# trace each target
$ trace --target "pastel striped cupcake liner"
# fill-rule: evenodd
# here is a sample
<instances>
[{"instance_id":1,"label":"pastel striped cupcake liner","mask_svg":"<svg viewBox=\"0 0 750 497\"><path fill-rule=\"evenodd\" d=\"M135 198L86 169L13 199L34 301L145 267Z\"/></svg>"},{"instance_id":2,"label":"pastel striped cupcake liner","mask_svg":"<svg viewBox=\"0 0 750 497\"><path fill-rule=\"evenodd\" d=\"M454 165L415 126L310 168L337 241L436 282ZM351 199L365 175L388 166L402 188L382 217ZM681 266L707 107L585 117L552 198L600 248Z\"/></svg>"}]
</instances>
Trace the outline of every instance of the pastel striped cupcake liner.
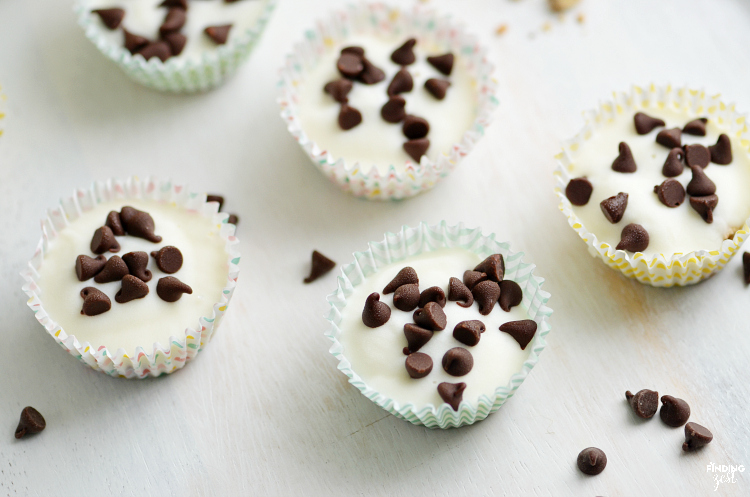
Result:
<instances>
[{"instance_id":1,"label":"pastel striped cupcake liner","mask_svg":"<svg viewBox=\"0 0 750 497\"><path fill-rule=\"evenodd\" d=\"M39 322L60 346L80 361L93 369L115 377L144 379L149 376L157 376L174 372L196 357L209 342L220 324L234 292L239 272L240 255L238 251L239 240L234 236L235 226L227 222L228 214L218 212L218 203L206 203L206 195L189 192L186 187L168 181L149 178L142 180L134 177L124 180L111 179L107 181L94 183L90 188L78 190L72 196L62 200L56 207L48 210L46 217L41 221L42 236L34 255L21 275L25 281L22 288L28 297L27 304ZM112 352L102 345L85 342L81 343L74 335L75 330L63 330L45 310L37 280L50 242L82 213L90 210L100 203L116 199L128 200L133 198L150 199L161 203L172 204L210 219L216 224L227 251L227 279L210 316L201 317L192 328L185 329L183 334L171 336L166 344L154 343L151 352L138 346L132 357L123 348Z\"/></svg>"},{"instance_id":2,"label":"pastel striped cupcake liner","mask_svg":"<svg viewBox=\"0 0 750 497\"><path fill-rule=\"evenodd\" d=\"M546 305L551 295L542 289L543 279L534 274L535 265L523 262L523 252L513 252L508 242L499 242L494 234L487 236L482 234L481 228L467 228L464 224L450 225L443 221L435 225L421 223L415 227L403 226L398 233L386 233L382 242L369 242L367 251L354 253L354 262L342 267L342 274L338 278L338 288L326 298L331 306L326 316L329 326L324 335L333 342L330 352L338 361L338 369L349 378L349 382L374 403L395 416L417 425L422 425L432 428L448 428L469 425L482 420L500 408L517 390L537 363L546 345L546 337L550 331L549 319L553 311ZM416 406L412 404L400 405L387 395L372 388L358 375L346 357L346 352L339 339L344 332L340 327L342 320L341 312L356 287L382 267L427 252L444 248L461 248L476 253L483 258L496 253L502 254L505 260L506 276L519 284L523 291L522 307L526 310L529 318L537 322L538 329L530 346L530 354L519 371L512 376L507 384L498 386L492 396L480 396L475 405L467 401L462 402L458 411L454 411L448 404Z\"/></svg>"}]
</instances>

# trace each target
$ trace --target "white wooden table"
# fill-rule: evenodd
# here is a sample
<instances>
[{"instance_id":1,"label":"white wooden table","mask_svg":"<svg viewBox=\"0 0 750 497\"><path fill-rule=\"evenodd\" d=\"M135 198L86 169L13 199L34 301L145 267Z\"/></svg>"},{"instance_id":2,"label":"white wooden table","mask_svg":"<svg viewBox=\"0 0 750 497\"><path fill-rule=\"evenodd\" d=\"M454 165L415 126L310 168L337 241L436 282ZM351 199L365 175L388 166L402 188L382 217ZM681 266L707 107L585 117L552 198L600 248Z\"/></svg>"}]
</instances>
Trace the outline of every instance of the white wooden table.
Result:
<instances>
[{"instance_id":1,"label":"white wooden table","mask_svg":"<svg viewBox=\"0 0 750 497\"><path fill-rule=\"evenodd\" d=\"M747 324L749 291L742 283L739 257L718 276L691 289L655 289L627 280L588 255L584 245L558 212L551 173L559 143L582 126L581 112L615 91L650 82L684 84L718 93L750 112L750 3L743 0L587 0L562 22L548 12L542 0L432 0L432 4L465 20L489 47L497 68L501 106L487 135L450 179L428 193L401 203L371 203L343 195L313 168L285 130L275 102L276 71L292 45L324 10L345 2L283 0L249 63L224 87L204 95L176 96L152 92L129 81L86 40L65 0L0 1L0 82L9 98L5 133L0 140L0 338L0 495L469 495L550 496L713 495L715 473L706 470L709 463L749 467L718 488L716 495L750 495L750 336ZM517 395L487 421L459 430L436 431L417 427L389 415L359 394L336 369L324 331L325 296L336 287L333 274L311 285L302 285L313 247L344 264L369 241L403 225L442 219L479 226L508 240L538 265L555 311L547 350ZM50 339L26 307L19 274L38 241L40 216L55 200L96 179L134 174L169 176L206 191L226 194L228 210L240 214L241 281L221 331L196 361L177 374L146 381L116 380L82 367ZM688 400L694 420L712 429L716 440L700 453L681 454L682 429L668 429L658 420L637 422L624 401L624 390L650 388ZM19 442L12 437L18 414L25 405L37 406L49 422L45 433ZM604 449L610 461L599 477L585 477L575 468L576 453L590 445ZM509 30L500 38L493 33L504 22Z\"/></svg>"}]
</instances>

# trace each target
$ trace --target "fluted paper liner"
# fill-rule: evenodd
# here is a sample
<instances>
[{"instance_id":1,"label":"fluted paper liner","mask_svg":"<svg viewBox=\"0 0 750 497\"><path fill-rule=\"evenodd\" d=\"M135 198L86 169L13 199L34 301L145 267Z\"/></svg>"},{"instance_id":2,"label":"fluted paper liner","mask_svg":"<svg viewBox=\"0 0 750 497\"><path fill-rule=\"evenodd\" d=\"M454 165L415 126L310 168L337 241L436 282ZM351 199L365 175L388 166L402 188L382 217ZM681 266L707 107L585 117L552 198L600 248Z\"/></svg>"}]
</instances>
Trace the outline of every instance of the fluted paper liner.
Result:
<instances>
[{"instance_id":1,"label":"fluted paper liner","mask_svg":"<svg viewBox=\"0 0 750 497\"><path fill-rule=\"evenodd\" d=\"M398 233L386 233L383 241L370 243L367 251L354 253L354 262L343 267L342 274L338 278L338 289L326 298L331 307L326 316L330 326L324 334L334 343L329 352L339 361L338 368L363 395L390 413L413 424L436 428L460 427L480 421L499 409L502 404L514 394L538 361L539 355L546 346L545 338L550 330L549 319L553 311L546 305L551 295L541 289L544 280L534 274L535 266L522 261L524 254L511 251L509 243L497 241L495 235L484 236L480 228L466 228L464 224L450 225L443 221L435 225L422 223L415 227L404 226ZM495 253L501 253L505 259L506 277L518 283L523 290L523 300L521 305L531 319L537 322L538 329L530 345L530 352L520 371L514 374L506 385L498 385L493 396L481 395L475 405L467 399L461 403L458 411L454 411L448 404L415 406L411 404L401 405L385 394L372 389L352 368L339 341L342 331L339 326L342 320L341 311L347 304L347 299L364 279L388 264L407 260L411 257L443 248L461 248L475 253L484 258Z\"/></svg>"},{"instance_id":2,"label":"fluted paper liner","mask_svg":"<svg viewBox=\"0 0 750 497\"><path fill-rule=\"evenodd\" d=\"M481 47L475 37L467 34L462 27L430 10L417 6L410 10L396 8L379 3L368 4L360 3L331 14L328 18L317 23L315 28L306 32L304 40L296 45L281 71L279 102L282 116L289 131L318 169L336 185L355 196L369 199L390 200L406 198L431 188L450 173L472 149L477 140L482 136L498 103L495 93L496 84L492 77L493 67L487 59L485 48ZM346 39L353 33L393 34L438 40L461 58L467 69L476 82L477 114L471 127L464 133L460 142L452 145L449 150L442 150L436 162L423 155L419 164L411 161L388 167L384 175L373 164L349 163L342 158L334 156L309 139L302 126L298 113L301 85L309 68L314 67L324 53L338 42Z\"/></svg>"},{"instance_id":3,"label":"fluted paper liner","mask_svg":"<svg viewBox=\"0 0 750 497\"><path fill-rule=\"evenodd\" d=\"M178 185L166 180L129 178L123 181L114 179L95 183L88 189L77 190L74 195L61 201L55 208L49 209L41 224L42 236L34 255L21 275L25 281L23 290L29 298L27 303L40 323L60 346L86 365L111 376L142 379L176 371L193 359L208 344L223 318L234 291L239 271L238 239L234 236L235 226L227 222L228 214L218 212L218 203L207 203L205 194L191 193L182 185ZM212 220L219 229L219 235L224 241L227 254L227 279L221 295L217 295L212 314L198 319L194 328L188 328L176 336L170 336L168 344L154 343L150 349L138 346L132 357L122 348L112 352L102 345L86 342L80 343L75 336L75 330L63 330L45 310L36 281L50 242L83 212L90 210L100 203L117 199L127 200L132 198L142 198L178 206Z\"/></svg>"},{"instance_id":4,"label":"fluted paper liner","mask_svg":"<svg viewBox=\"0 0 750 497\"><path fill-rule=\"evenodd\" d=\"M6 106L7 97L4 93L1 84L0 87L0 138L3 135L5 126L6 115L6 111L7 105Z\"/></svg>"},{"instance_id":5,"label":"fluted paper liner","mask_svg":"<svg viewBox=\"0 0 750 497\"><path fill-rule=\"evenodd\" d=\"M696 284L720 271L738 251L750 231L750 217L731 239L727 239L713 250L698 250L687 253L662 253L649 256L639 252L632 254L622 250L617 250L607 243L599 241L594 233L589 232L574 212L572 205L565 195L565 189L571 178L572 163L569 152L581 146L615 114L630 113L653 108L693 109L697 114L706 116L729 129L727 133L733 140L738 140L744 149L750 150L750 138L745 117L737 112L734 105L722 102L719 96L708 96L704 91L668 86L660 87L653 84L647 87L633 86L630 92L614 93L612 99L601 103L599 107L584 114L586 125L573 139L564 142L562 152L556 156L558 165L554 173L556 177L555 192L560 199L559 208L566 217L569 224L587 245L591 256L600 258L610 267L629 277L649 285L662 287L681 286Z\"/></svg>"}]
</instances>

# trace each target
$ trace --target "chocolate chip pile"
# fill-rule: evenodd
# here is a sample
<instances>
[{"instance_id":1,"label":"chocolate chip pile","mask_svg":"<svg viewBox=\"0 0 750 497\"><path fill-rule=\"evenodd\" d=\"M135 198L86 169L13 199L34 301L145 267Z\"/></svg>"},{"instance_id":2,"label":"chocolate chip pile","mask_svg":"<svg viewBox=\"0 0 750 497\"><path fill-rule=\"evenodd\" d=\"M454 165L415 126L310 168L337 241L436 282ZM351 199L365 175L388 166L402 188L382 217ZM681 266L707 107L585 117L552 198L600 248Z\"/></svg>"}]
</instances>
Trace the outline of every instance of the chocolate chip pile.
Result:
<instances>
[{"instance_id":1,"label":"chocolate chip pile","mask_svg":"<svg viewBox=\"0 0 750 497\"><path fill-rule=\"evenodd\" d=\"M416 56L413 50L417 42L415 38L410 38L392 53L391 60L401 66L388 86L386 91L388 99L381 109L381 116L386 122L394 124L402 123L402 132L408 140L402 145L405 152L418 162L431 145L428 136L430 126L427 119L406 113L406 101L402 94L412 92L414 85L413 77L406 67L416 62ZM362 116L359 110L349 104L348 94L353 89L353 81L369 85L383 81L386 76L384 71L376 66L366 58L364 48L356 46L342 48L336 67L343 78L327 83L323 90L341 105L337 122L342 130L349 130L362 123ZM427 62L445 76L450 76L454 62L454 56L451 52L441 55L427 57ZM451 83L447 79L431 78L424 83L425 90L438 100L443 100Z\"/></svg>"},{"instance_id":2,"label":"chocolate chip pile","mask_svg":"<svg viewBox=\"0 0 750 497\"><path fill-rule=\"evenodd\" d=\"M655 142L669 149L661 172L667 179L654 187L654 191L661 203L670 208L677 208L684 202L686 193L690 196L689 203L706 223L713 223L713 211L716 207L719 199L716 193L716 186L704 171L711 162L720 165L729 165L732 161L731 141L726 134L720 134L716 144L708 147L698 144L682 144L683 134L698 136L706 136L707 118L699 118L689 122L682 128L665 129L658 132ZM639 224L631 223L624 227L621 233L621 240L615 249L633 252L643 252L648 247L649 239L648 232ZM628 193L620 192L615 196L602 200L600 204L603 214L610 223L617 224L622 218L628 205ZM582 206L588 203L593 191L593 185L584 177L571 179L566 188L566 196L573 205ZM637 166L630 148L624 141L619 146L619 154L614 160L611 166L614 171L625 174L636 173ZM639 112L634 115L634 123L636 131L639 135L645 135L657 128L667 126L663 120ZM673 178L683 173L685 166L689 167L692 173L692 178L686 187Z\"/></svg>"},{"instance_id":3,"label":"chocolate chip pile","mask_svg":"<svg viewBox=\"0 0 750 497\"><path fill-rule=\"evenodd\" d=\"M106 283L121 280L121 288L114 297L116 302L122 304L145 297L150 291L146 283L152 279L152 273L147 268L150 256L145 252L139 251L126 253L122 257L114 255L108 259L103 254L107 252L115 253L120 251L120 245L115 237L129 235L145 239L154 243L160 243L163 238L155 234L155 224L150 214L125 205L120 212L112 211L108 214L104 225L96 230L91 240L90 249L97 257L82 255L77 256L75 266L76 275L79 281L86 281L93 278L96 283ZM89 316L98 315L111 310L111 302L109 297L99 289L90 286L81 290L80 294L84 301L81 314ZM174 274L182 267L183 257L179 249L173 246L164 246L160 250L150 252L158 268L166 274ZM156 290L159 297L166 302L175 302L180 299L183 293L193 294L191 287L171 275L159 279Z\"/></svg>"},{"instance_id":4,"label":"chocolate chip pile","mask_svg":"<svg viewBox=\"0 0 750 497\"><path fill-rule=\"evenodd\" d=\"M523 291L515 281L504 280L504 260L502 254L495 254L488 257L473 269L464 272L463 281L451 276L449 282L449 292L447 298L442 288L434 286L420 292L418 275L412 267L404 267L383 290L384 295L393 293L393 304L399 311L413 312L413 322L404 325L404 334L408 345L402 350L406 356L405 367L411 378L417 379L425 377L433 370L433 360L429 355L417 351L433 337L435 332L444 330L447 325L447 319L443 309L448 301L456 302L461 307L468 308L476 302L482 315L489 315L497 302L506 313L522 302ZM460 377L469 373L473 367L473 356L467 348L455 347L447 351L442 358L442 367L451 376ZM392 309L385 303L380 301L380 295L376 292L367 297L362 314L363 323L370 328L380 327L390 319ZM533 338L537 328L536 321L526 320L505 322L498 329L512 336L523 350ZM469 347L477 346L486 326L479 320L460 321L454 328L453 336L458 342ZM467 384L442 382L438 385L437 390L442 399L457 412Z\"/></svg>"},{"instance_id":5,"label":"chocolate chip pile","mask_svg":"<svg viewBox=\"0 0 750 497\"><path fill-rule=\"evenodd\" d=\"M165 17L159 29L158 39L150 39L144 36L132 33L123 28L124 38L124 46L132 55L140 54L147 60L157 56L163 63L171 57L179 55L183 50L187 42L187 37L180 32L187 20L188 0L165 0L157 6L166 9ZM126 14L124 9L117 7L92 10L92 13L97 14L108 29L113 30L119 29ZM232 24L207 26L203 32L218 45L226 44ZM240 0L222 0L226 3L233 3Z\"/></svg>"}]
</instances>

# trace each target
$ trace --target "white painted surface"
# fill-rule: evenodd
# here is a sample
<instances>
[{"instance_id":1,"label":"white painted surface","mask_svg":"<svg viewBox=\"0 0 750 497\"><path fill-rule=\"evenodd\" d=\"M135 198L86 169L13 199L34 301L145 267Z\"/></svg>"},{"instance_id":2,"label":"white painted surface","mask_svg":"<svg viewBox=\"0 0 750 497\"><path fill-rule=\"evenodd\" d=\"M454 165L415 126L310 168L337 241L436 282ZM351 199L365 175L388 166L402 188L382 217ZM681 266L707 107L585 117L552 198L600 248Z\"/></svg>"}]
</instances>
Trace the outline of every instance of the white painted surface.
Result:
<instances>
[{"instance_id":1,"label":"white painted surface","mask_svg":"<svg viewBox=\"0 0 750 497\"><path fill-rule=\"evenodd\" d=\"M513 496L748 495L750 491L750 449L748 295L737 258L718 276L692 289L655 289L628 280L593 259L557 210L551 174L560 139L573 135L582 124L580 113L614 90L652 81L703 87L750 111L750 4L743 0L583 0L584 25L569 17L561 23L537 0L432 1L470 23L490 48L496 64L502 105L487 135L457 171L433 191L403 203L373 203L349 198L327 182L309 163L285 131L275 103L275 75L283 56L321 9L344 3L283 0L249 63L225 86L205 95L177 96L158 94L130 82L83 37L65 0L0 1L0 82L8 96L9 115L0 144L0 311L3 317L0 394L0 495L506 495ZM482 423L458 430L432 431L393 418L361 396L336 369L323 333L324 296L336 286L334 276L303 286L310 250L316 247L342 264L388 229L441 218L483 226L529 254L547 280L554 312L548 350L514 399ZM26 309L19 273L39 238L38 218L54 200L95 179L136 173L173 176L198 188L225 193L229 210L239 213L243 255L241 281L222 329L195 363L174 375L147 381L119 381L90 371L58 348ZM716 440L699 454L681 454L682 430L634 419L624 402L624 390L646 387L686 399L692 407L692 420L711 428ZM24 405L35 405L47 418L47 431L17 443L11 434ZM591 444L606 451L610 462L602 476L587 478L575 469L576 453ZM714 493L709 462L749 467ZM507 34L495 38L494 28L508 22Z\"/></svg>"}]
</instances>

